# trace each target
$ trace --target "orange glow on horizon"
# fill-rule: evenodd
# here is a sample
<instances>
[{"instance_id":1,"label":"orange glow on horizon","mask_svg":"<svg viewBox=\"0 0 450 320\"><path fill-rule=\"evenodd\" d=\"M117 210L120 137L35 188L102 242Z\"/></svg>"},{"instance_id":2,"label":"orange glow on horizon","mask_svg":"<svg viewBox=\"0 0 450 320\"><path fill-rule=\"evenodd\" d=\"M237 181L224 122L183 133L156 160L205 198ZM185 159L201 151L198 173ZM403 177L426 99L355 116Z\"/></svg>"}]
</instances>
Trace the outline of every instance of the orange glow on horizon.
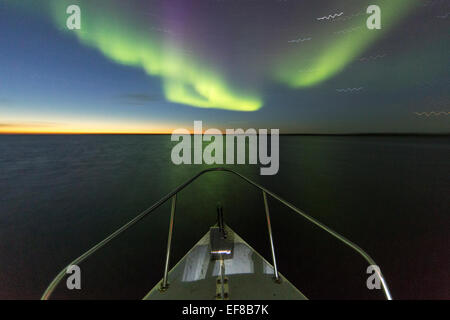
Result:
<instances>
[{"instance_id":1,"label":"orange glow on horizon","mask_svg":"<svg viewBox=\"0 0 450 320\"><path fill-rule=\"evenodd\" d=\"M190 135L200 134L204 135L208 128L202 128L202 133L195 133L192 124L186 126L182 124L177 125L157 123L150 124L134 123L101 123L84 121L75 123L51 122L7 122L0 123L0 135L52 135L65 134L69 135L96 134L144 134L162 134L172 134L176 129L183 128L187 130ZM226 135L226 129L218 129L222 131L222 135Z\"/></svg>"},{"instance_id":2,"label":"orange glow on horizon","mask_svg":"<svg viewBox=\"0 0 450 320\"><path fill-rule=\"evenodd\" d=\"M109 131L101 130L49 130L27 129L4 129L0 128L0 135L28 134L32 135L47 134L49 135L54 134L69 134L67 135L74 134L171 134L173 130L107 130Z\"/></svg>"},{"instance_id":3,"label":"orange glow on horizon","mask_svg":"<svg viewBox=\"0 0 450 320\"><path fill-rule=\"evenodd\" d=\"M38 132L39 131L33 132L11 131L0 131L0 135L97 135L95 134L102 135L148 135L152 134L157 135L163 135L170 134L173 132L44 132L46 131Z\"/></svg>"},{"instance_id":4,"label":"orange glow on horizon","mask_svg":"<svg viewBox=\"0 0 450 320\"><path fill-rule=\"evenodd\" d=\"M84 123L80 125L76 124L72 124L68 125L64 124L54 124L48 125L44 124L24 123L21 124L10 123L6 124L0 125L0 135L27 134L105 134L171 134L174 129L170 128L170 126L159 125L145 125L139 124L135 125L125 124L88 124Z\"/></svg>"}]
</instances>

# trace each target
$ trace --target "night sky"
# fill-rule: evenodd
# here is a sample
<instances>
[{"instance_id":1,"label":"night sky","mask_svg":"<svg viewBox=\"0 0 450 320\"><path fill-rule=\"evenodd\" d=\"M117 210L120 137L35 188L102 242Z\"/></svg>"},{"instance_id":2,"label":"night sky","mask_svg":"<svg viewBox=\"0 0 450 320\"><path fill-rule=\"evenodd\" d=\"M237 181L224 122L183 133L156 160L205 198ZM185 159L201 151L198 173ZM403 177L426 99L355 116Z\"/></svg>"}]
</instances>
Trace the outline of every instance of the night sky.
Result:
<instances>
[{"instance_id":1,"label":"night sky","mask_svg":"<svg viewBox=\"0 0 450 320\"><path fill-rule=\"evenodd\" d=\"M321 1L305 0L184 0L150 1L0 0L0 132L97 133L146 133L169 132L178 127L192 128L194 120L203 120L204 127L229 128L278 128L284 133L450 133L449 0L370 0ZM66 26L66 9L72 3L81 7L82 30L68 30ZM381 7L381 30L368 30L366 8L373 3Z\"/></svg>"}]
</instances>

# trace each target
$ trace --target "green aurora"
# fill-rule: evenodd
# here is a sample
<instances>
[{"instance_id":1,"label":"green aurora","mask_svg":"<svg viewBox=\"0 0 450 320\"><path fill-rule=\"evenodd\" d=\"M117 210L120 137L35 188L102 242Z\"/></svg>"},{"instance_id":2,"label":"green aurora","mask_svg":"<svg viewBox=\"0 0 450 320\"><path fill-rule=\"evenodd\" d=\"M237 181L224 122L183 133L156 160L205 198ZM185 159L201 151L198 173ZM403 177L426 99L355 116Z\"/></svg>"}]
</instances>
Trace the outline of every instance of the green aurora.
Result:
<instances>
[{"instance_id":1,"label":"green aurora","mask_svg":"<svg viewBox=\"0 0 450 320\"><path fill-rule=\"evenodd\" d=\"M345 69L346 66L353 61L372 45L384 34L390 30L398 23L417 5L417 1L400 1L384 0L376 3L382 8L381 19L382 26L381 30L369 30L366 26L366 21L369 15L363 15L353 19L353 23L348 25L342 32L348 32L348 34L339 35L339 33L329 34L322 37L322 46L317 50L298 50L287 57L283 57L281 62L277 64L274 73L276 78L280 81L294 88L311 87L319 84L329 79ZM330 23L330 22L324 19L324 23ZM308 65L303 65L306 60Z\"/></svg>"},{"instance_id":2,"label":"green aurora","mask_svg":"<svg viewBox=\"0 0 450 320\"><path fill-rule=\"evenodd\" d=\"M97 49L106 57L115 63L141 69L148 75L161 78L164 95L167 101L202 108L210 108L237 111L257 111L263 107L264 98L260 91L251 87L230 85L231 81L221 67L214 63L214 57L210 57L206 51L201 54L186 54L187 48L184 44L190 39L178 39L172 35L148 29L149 21L157 18L150 16L136 17L136 13L123 7L123 3L113 1L55 0L47 0L47 10L58 29L70 36L74 34L83 45ZM278 57L266 61L264 74L269 76L267 80L277 82L294 89L310 88L318 85L337 75L406 17L419 2L416 0L400 1L384 0L376 2L382 9L382 30L367 30L366 21L369 15L365 13L346 24L350 33L341 35L319 28L319 33L310 44L292 49L282 50ZM82 9L82 30L68 30L66 26L67 15L62 14L70 4L78 4ZM322 22L314 21L313 30ZM322 23L330 24L331 20Z\"/></svg>"},{"instance_id":3,"label":"green aurora","mask_svg":"<svg viewBox=\"0 0 450 320\"><path fill-rule=\"evenodd\" d=\"M169 101L202 108L213 108L240 111L256 111L262 107L262 100L252 93L248 94L241 93L229 86L219 70L201 60L183 53L183 47L176 42L161 36L156 32L150 33L143 23L139 22L125 11L119 9L114 2L110 2L100 10L97 2L78 1L83 8L82 29L75 31L77 37L83 44L100 50L106 57L119 64L140 68L151 76L158 76L162 78L165 97ZM65 27L67 16L60 15L74 1L66 0L50 2L52 16L59 29L71 32Z\"/></svg>"}]
</instances>

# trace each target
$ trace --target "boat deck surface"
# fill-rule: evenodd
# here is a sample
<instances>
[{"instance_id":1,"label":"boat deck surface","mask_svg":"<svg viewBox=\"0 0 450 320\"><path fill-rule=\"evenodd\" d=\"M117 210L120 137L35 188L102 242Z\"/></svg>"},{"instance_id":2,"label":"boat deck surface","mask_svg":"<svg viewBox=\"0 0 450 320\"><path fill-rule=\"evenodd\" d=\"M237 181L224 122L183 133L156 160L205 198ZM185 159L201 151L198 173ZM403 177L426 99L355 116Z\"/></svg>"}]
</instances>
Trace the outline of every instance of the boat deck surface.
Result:
<instances>
[{"instance_id":1,"label":"boat deck surface","mask_svg":"<svg viewBox=\"0 0 450 320\"><path fill-rule=\"evenodd\" d=\"M308 299L280 273L281 283L274 282L273 266L227 226L225 227L228 237L234 243L233 255L231 259L224 260L227 294L226 299L235 300L303 300ZM220 260L212 260L210 252L210 231L170 270L168 276L169 288L164 291L160 291L162 280L143 298L147 300L212 300L217 299L217 293L219 289L218 279L220 279Z\"/></svg>"}]
</instances>

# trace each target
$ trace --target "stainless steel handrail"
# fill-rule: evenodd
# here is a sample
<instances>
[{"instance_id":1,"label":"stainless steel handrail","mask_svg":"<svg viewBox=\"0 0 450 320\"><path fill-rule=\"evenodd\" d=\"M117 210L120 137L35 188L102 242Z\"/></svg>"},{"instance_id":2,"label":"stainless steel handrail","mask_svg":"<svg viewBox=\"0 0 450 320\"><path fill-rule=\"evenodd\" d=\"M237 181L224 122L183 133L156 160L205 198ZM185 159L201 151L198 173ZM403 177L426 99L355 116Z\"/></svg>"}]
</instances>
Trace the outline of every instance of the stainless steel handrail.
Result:
<instances>
[{"instance_id":1,"label":"stainless steel handrail","mask_svg":"<svg viewBox=\"0 0 450 320\"><path fill-rule=\"evenodd\" d=\"M177 194L175 194L172 198L171 212L169 226L168 237L166 254L165 267L164 272L163 281L161 285L160 290L163 291L167 290L169 284L168 283L168 272L170 257L171 246L173 229L174 221L174 217L176 205L176 200Z\"/></svg>"},{"instance_id":2,"label":"stainless steel handrail","mask_svg":"<svg viewBox=\"0 0 450 320\"><path fill-rule=\"evenodd\" d=\"M275 249L273 239L269 210L266 193L263 190L263 197L266 215L266 219L268 227L269 237L271 247L271 251L273 263L274 271L274 277L276 282L280 282L280 279L277 266L275 253Z\"/></svg>"},{"instance_id":3,"label":"stainless steel handrail","mask_svg":"<svg viewBox=\"0 0 450 320\"><path fill-rule=\"evenodd\" d=\"M125 231L148 215L174 196L199 177L208 172L224 171L232 173L280 202L309 221L330 234L357 252L371 265L376 265L375 261L364 250L354 243L314 218L308 215L293 205L265 188L254 182L237 172L231 169L219 167L220 168L211 168L203 170L179 186L173 191L162 198L150 207L142 212L134 218L98 243L74 260L57 275L46 289L41 298L43 300L48 300L59 283L65 276L67 268L72 265L77 265ZM379 270L379 268L374 268L381 282L385 295L388 300L393 300L384 277Z\"/></svg>"}]
</instances>

